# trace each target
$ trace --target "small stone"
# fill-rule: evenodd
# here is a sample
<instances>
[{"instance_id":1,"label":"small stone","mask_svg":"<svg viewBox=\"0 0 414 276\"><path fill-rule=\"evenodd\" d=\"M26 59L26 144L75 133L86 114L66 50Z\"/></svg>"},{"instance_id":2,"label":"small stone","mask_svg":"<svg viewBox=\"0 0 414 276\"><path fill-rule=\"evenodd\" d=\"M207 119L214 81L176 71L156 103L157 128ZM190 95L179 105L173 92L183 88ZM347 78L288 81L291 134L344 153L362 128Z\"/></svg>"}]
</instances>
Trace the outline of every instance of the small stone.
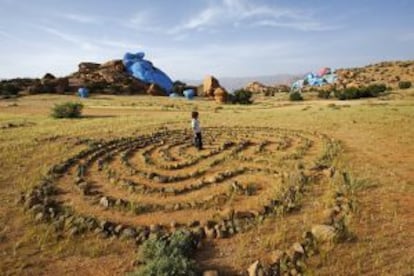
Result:
<instances>
[{"instance_id":1,"label":"small stone","mask_svg":"<svg viewBox=\"0 0 414 276\"><path fill-rule=\"evenodd\" d=\"M102 197L99 202L100 205L106 208L108 208L110 204L109 201L110 200L106 197Z\"/></svg>"},{"instance_id":2,"label":"small stone","mask_svg":"<svg viewBox=\"0 0 414 276\"><path fill-rule=\"evenodd\" d=\"M43 212L40 212L36 214L35 217L35 221L39 222L43 220L45 216Z\"/></svg>"},{"instance_id":3,"label":"small stone","mask_svg":"<svg viewBox=\"0 0 414 276\"><path fill-rule=\"evenodd\" d=\"M219 274L217 270L207 270L205 271L204 271L202 275L205 276L219 276Z\"/></svg>"},{"instance_id":4,"label":"small stone","mask_svg":"<svg viewBox=\"0 0 414 276\"><path fill-rule=\"evenodd\" d=\"M174 209L174 211L179 211L181 209L181 205L182 204L179 203L175 204Z\"/></svg>"},{"instance_id":5,"label":"small stone","mask_svg":"<svg viewBox=\"0 0 414 276\"><path fill-rule=\"evenodd\" d=\"M302 254L306 254L305 253L303 246L300 243L296 242L292 245L292 249L294 250L294 252L304 255Z\"/></svg>"},{"instance_id":6,"label":"small stone","mask_svg":"<svg viewBox=\"0 0 414 276\"><path fill-rule=\"evenodd\" d=\"M156 224L151 224L149 228L151 230L149 231L153 233L155 232L159 232L161 228L160 229L160 225Z\"/></svg>"},{"instance_id":7,"label":"small stone","mask_svg":"<svg viewBox=\"0 0 414 276\"><path fill-rule=\"evenodd\" d=\"M69 236L73 237L77 235L78 233L79 235L79 231L78 227L75 226L71 228L68 233L69 235Z\"/></svg>"},{"instance_id":8,"label":"small stone","mask_svg":"<svg viewBox=\"0 0 414 276\"><path fill-rule=\"evenodd\" d=\"M214 239L216 236L216 230L213 228L209 228L206 226L205 228L204 226L204 231L207 239Z\"/></svg>"},{"instance_id":9,"label":"small stone","mask_svg":"<svg viewBox=\"0 0 414 276\"><path fill-rule=\"evenodd\" d=\"M192 230L193 233L196 237L197 238L201 240L201 239L205 238L205 233L204 228L200 227L196 227L196 228Z\"/></svg>"},{"instance_id":10,"label":"small stone","mask_svg":"<svg viewBox=\"0 0 414 276\"><path fill-rule=\"evenodd\" d=\"M137 233L135 229L130 227L126 227L128 228L123 229L121 235L122 238L124 238L128 239L136 237Z\"/></svg>"},{"instance_id":11,"label":"small stone","mask_svg":"<svg viewBox=\"0 0 414 276\"><path fill-rule=\"evenodd\" d=\"M120 224L116 226L114 230L114 231L116 234L120 234L124 227L122 224Z\"/></svg>"},{"instance_id":12,"label":"small stone","mask_svg":"<svg viewBox=\"0 0 414 276\"><path fill-rule=\"evenodd\" d=\"M177 228L178 224L176 221L172 221L170 224L170 227L174 229Z\"/></svg>"}]
</instances>

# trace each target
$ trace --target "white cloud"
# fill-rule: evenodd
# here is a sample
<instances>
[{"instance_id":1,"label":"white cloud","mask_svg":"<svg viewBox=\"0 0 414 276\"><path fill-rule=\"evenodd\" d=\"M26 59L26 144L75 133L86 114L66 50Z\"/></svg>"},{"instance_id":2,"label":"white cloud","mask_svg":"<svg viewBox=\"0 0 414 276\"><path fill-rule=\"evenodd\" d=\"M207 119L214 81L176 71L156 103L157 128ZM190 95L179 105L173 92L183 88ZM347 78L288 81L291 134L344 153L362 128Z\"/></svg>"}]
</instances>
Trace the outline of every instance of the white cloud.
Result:
<instances>
[{"instance_id":1,"label":"white cloud","mask_svg":"<svg viewBox=\"0 0 414 276\"><path fill-rule=\"evenodd\" d=\"M64 32L58 30L53 28L41 26L37 28L39 28L44 31L61 39L67 42L73 43L74 44L82 48L83 50L92 51L99 49L99 47L86 39L81 37Z\"/></svg>"},{"instance_id":2,"label":"white cloud","mask_svg":"<svg viewBox=\"0 0 414 276\"><path fill-rule=\"evenodd\" d=\"M334 25L327 25L320 22L314 21L301 21L285 22L274 20L261 20L254 23L253 22L253 26L271 27L286 28L294 29L304 31L326 31L335 30L340 28L340 26Z\"/></svg>"},{"instance_id":3,"label":"white cloud","mask_svg":"<svg viewBox=\"0 0 414 276\"><path fill-rule=\"evenodd\" d=\"M147 29L153 32L162 34L179 35L187 32L196 31L202 31L232 27L236 28L247 27L272 27L285 28L303 31L326 31L339 28L336 26L331 26L313 17L310 12L286 7L262 5L244 0L223 0L213 5L212 2L197 14L191 15L191 18L172 27L167 31L160 26L154 28L154 22L150 25L153 27L148 28L149 18L154 18L154 15L150 17L147 13L140 13L131 19L130 22L140 25L142 29Z\"/></svg>"},{"instance_id":4,"label":"white cloud","mask_svg":"<svg viewBox=\"0 0 414 276\"><path fill-rule=\"evenodd\" d=\"M60 14L58 14L58 16L78 23L91 23L96 24L102 22L101 20L94 16L82 14L66 13L67 14L62 13Z\"/></svg>"}]
</instances>

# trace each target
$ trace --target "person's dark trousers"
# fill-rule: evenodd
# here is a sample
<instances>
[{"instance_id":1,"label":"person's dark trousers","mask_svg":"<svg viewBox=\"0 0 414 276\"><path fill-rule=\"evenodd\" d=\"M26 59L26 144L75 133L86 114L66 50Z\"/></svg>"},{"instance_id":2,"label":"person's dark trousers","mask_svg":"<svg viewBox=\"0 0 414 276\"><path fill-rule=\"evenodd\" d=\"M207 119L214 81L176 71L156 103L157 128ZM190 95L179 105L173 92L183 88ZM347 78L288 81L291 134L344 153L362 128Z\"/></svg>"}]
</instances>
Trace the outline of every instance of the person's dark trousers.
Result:
<instances>
[{"instance_id":1,"label":"person's dark trousers","mask_svg":"<svg viewBox=\"0 0 414 276\"><path fill-rule=\"evenodd\" d=\"M197 147L200 151L203 148L202 137L201 133L196 133L195 136L194 141L195 139L195 143L196 149Z\"/></svg>"}]
</instances>

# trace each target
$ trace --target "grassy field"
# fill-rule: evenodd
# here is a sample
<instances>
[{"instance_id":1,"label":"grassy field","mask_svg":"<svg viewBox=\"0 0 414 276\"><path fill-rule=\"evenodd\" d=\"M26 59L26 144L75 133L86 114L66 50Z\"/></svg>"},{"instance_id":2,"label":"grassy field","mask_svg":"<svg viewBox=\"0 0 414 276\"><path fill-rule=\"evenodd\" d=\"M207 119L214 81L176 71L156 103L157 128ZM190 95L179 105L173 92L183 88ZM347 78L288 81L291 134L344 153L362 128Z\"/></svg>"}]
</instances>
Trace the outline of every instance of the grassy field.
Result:
<instances>
[{"instance_id":1,"label":"grassy field","mask_svg":"<svg viewBox=\"0 0 414 276\"><path fill-rule=\"evenodd\" d=\"M412 275L414 271L414 94L412 90L397 92L386 98L343 102L335 101L319 101L309 96L306 101L297 103L286 101L287 95L258 100L251 106L217 105L213 101L201 100L190 101L158 97L136 96L97 96L80 101L85 105L84 118L55 120L49 116L51 107L57 103L80 100L72 96L42 95L24 97L0 102L0 220L0 270L2 275L45 275L49 274L118 275L134 269L132 264L136 257L135 242L112 238L103 239L93 233L86 233L73 237L54 231L49 224L36 221L18 202L19 195L37 184L52 166L87 148L87 142L127 137L136 137L165 130L184 130L189 128L190 112L198 109L206 140L206 154L218 147L223 141L248 139L254 145L243 153L251 160L249 166L261 165L285 172L293 170L299 165L310 168L325 146L318 134L323 134L340 142L342 149L334 165L350 173L356 180L350 195L356 206L349 218L349 229L357 239L338 244L326 254L319 254L309 259L307 271L310 275ZM266 260L271 252L295 242L302 232L322 219L323 210L330 205L330 196L334 191L326 178L305 190L299 211L269 218L256 224L248 231L228 238L209 241L198 251L196 258L202 268L214 268L231 275L244 270L257 259ZM94 205L88 205L72 189L64 177L58 184L66 192L57 199L80 213L102 216L127 223L155 224L158 219L166 224L170 220L186 223L196 218L214 216L215 208L198 208L165 214L162 210L136 217L129 213L101 209ZM175 198L154 197L148 198L140 194L131 195L118 187L102 184L99 188L107 194L150 204L171 203L202 198L209 194L223 193L227 190L218 185ZM270 176L247 173L236 179L243 183L254 183L259 193L251 197L234 197L225 207L254 209L261 205L269 193ZM158 145L179 159L181 152L194 158L201 154L185 146L188 140L180 141L180 135L165 139L167 145ZM238 159L231 159L215 170L208 171L208 177L223 170L231 170L240 166ZM153 166L143 163L138 150L130 160L133 165L149 171ZM261 140L270 142L263 155L255 151ZM209 169L207 161L200 158L194 169ZM96 166L89 173L94 182L101 183ZM113 167L126 177L128 172L114 160ZM297 151L307 138L312 144L309 150ZM161 150L148 153L153 160L162 159ZM283 190L283 185L276 176L275 181L276 193ZM283 150L276 149L276 145L284 142L292 144ZM179 190L189 184L185 180L173 186ZM190 167L180 171L184 176L192 171ZM215 158L228 154L223 149ZM288 154L301 152L295 159ZM143 184L160 187L142 180ZM255 127L244 132L245 127Z\"/></svg>"}]
</instances>

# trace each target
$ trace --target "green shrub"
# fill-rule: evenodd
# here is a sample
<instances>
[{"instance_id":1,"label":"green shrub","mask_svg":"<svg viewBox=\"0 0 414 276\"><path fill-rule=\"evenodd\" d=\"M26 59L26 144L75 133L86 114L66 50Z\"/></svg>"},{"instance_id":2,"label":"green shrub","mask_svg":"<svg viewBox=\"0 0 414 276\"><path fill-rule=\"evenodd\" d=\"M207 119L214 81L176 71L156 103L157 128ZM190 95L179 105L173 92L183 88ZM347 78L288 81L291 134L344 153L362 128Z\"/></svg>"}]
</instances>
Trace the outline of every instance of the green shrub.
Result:
<instances>
[{"instance_id":1,"label":"green shrub","mask_svg":"<svg viewBox=\"0 0 414 276\"><path fill-rule=\"evenodd\" d=\"M354 87L346 88L342 90L336 91L334 92L334 96L340 100L347 100L365 98L374 97L378 97L379 95L387 90L387 87L383 84L373 84L366 87L358 88Z\"/></svg>"},{"instance_id":2,"label":"green shrub","mask_svg":"<svg viewBox=\"0 0 414 276\"><path fill-rule=\"evenodd\" d=\"M289 97L290 101L302 101L303 99L302 95L299 91L295 91L295 92L290 93Z\"/></svg>"},{"instance_id":3,"label":"green shrub","mask_svg":"<svg viewBox=\"0 0 414 276\"><path fill-rule=\"evenodd\" d=\"M400 81L399 84L399 88L402 89L407 89L411 88L412 84L410 81Z\"/></svg>"},{"instance_id":4,"label":"green shrub","mask_svg":"<svg viewBox=\"0 0 414 276\"><path fill-rule=\"evenodd\" d=\"M241 89L233 91L233 94L229 94L229 101L234 104L243 104L247 105L248 104L252 104L253 102L251 98L253 94L252 92L247 90Z\"/></svg>"},{"instance_id":5,"label":"green shrub","mask_svg":"<svg viewBox=\"0 0 414 276\"><path fill-rule=\"evenodd\" d=\"M382 84L372 84L362 90L361 95L361 97L376 97L387 90L387 89L386 85Z\"/></svg>"},{"instance_id":6,"label":"green shrub","mask_svg":"<svg viewBox=\"0 0 414 276\"><path fill-rule=\"evenodd\" d=\"M327 99L329 99L331 95L331 91L321 90L319 90L318 93L318 98Z\"/></svg>"},{"instance_id":7,"label":"green shrub","mask_svg":"<svg viewBox=\"0 0 414 276\"><path fill-rule=\"evenodd\" d=\"M55 118L77 118L81 117L81 113L83 108L83 104L79 103L71 102L65 102L67 103L58 104L53 107L52 111L51 116Z\"/></svg>"},{"instance_id":8,"label":"green shrub","mask_svg":"<svg viewBox=\"0 0 414 276\"><path fill-rule=\"evenodd\" d=\"M139 252L140 258L145 264L144 266L131 275L137 276L144 275L155 275L153 276L162 275L198 275L198 269L196 263L192 260L190 258L194 252L195 246L193 237L189 232L181 231L177 231L171 235L168 239L151 239L146 241L141 247Z\"/></svg>"},{"instance_id":9,"label":"green shrub","mask_svg":"<svg viewBox=\"0 0 414 276\"><path fill-rule=\"evenodd\" d=\"M11 83L0 83L0 95L10 96L13 95L17 95L20 90L19 87Z\"/></svg>"}]
</instances>

